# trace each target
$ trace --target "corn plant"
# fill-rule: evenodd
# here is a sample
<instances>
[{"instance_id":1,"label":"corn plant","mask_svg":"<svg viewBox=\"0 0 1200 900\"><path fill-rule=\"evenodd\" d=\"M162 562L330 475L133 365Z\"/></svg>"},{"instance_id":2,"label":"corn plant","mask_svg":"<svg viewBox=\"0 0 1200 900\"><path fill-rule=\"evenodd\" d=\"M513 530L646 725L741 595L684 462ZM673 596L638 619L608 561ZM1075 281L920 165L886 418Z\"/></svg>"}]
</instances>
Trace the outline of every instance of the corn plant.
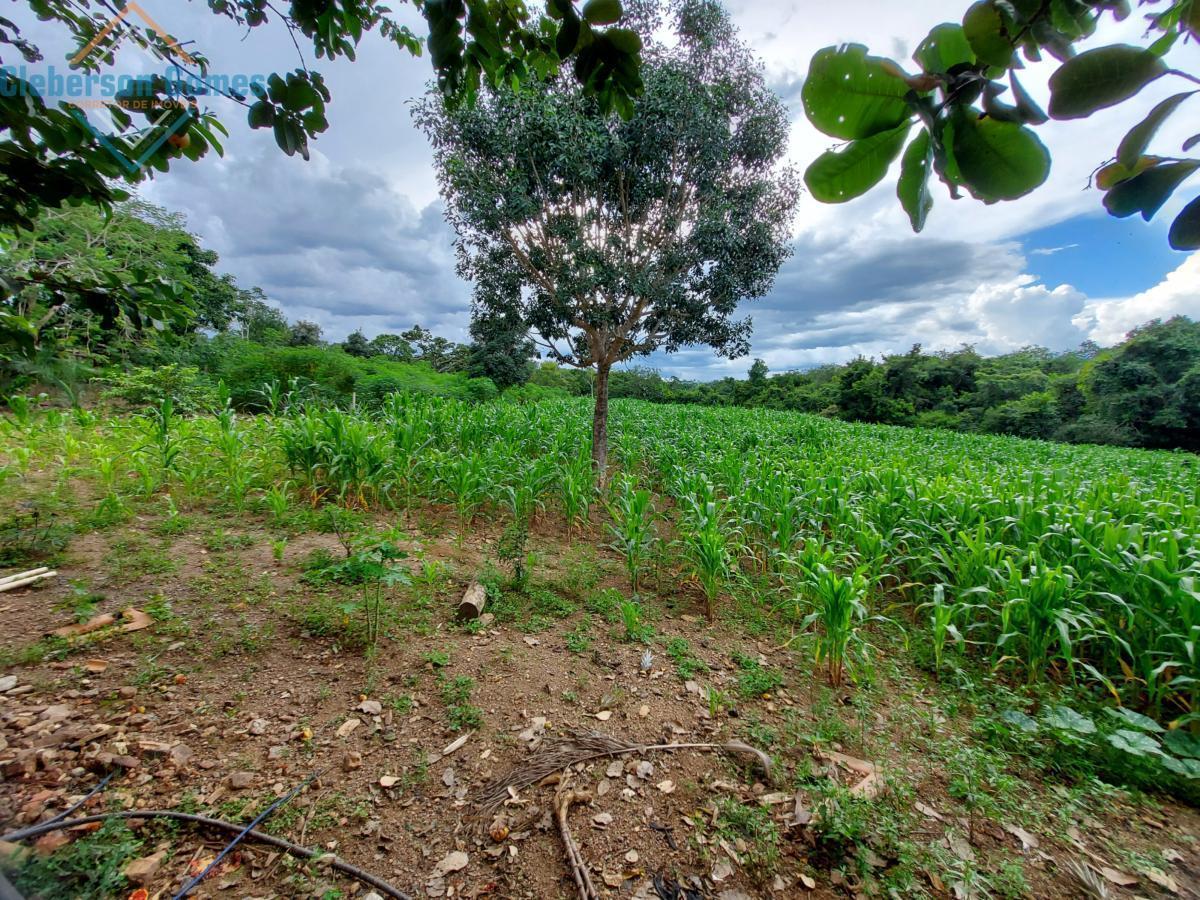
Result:
<instances>
[{"instance_id":1,"label":"corn plant","mask_svg":"<svg viewBox=\"0 0 1200 900\"><path fill-rule=\"evenodd\" d=\"M611 546L623 556L632 589L635 594L639 593L644 562L656 538L655 519L651 492L637 487L636 481L630 476L622 474L613 480L610 486L611 500L606 504L611 520L608 528L613 540Z\"/></svg>"},{"instance_id":2,"label":"corn plant","mask_svg":"<svg viewBox=\"0 0 1200 900\"><path fill-rule=\"evenodd\" d=\"M933 599L917 608L928 610L928 618L935 673L941 674L947 644L952 640L960 649L965 641L955 622L965 608L965 604L956 604L948 603L945 598L945 585L938 584L933 587Z\"/></svg>"},{"instance_id":3,"label":"corn plant","mask_svg":"<svg viewBox=\"0 0 1200 900\"><path fill-rule=\"evenodd\" d=\"M682 535L678 542L693 577L699 583L704 595L706 619L711 623L715 620L716 600L734 576L732 548L735 544L736 533L724 521L725 503L717 499L711 482L704 482L696 495L688 497L683 517Z\"/></svg>"},{"instance_id":4,"label":"corn plant","mask_svg":"<svg viewBox=\"0 0 1200 900\"><path fill-rule=\"evenodd\" d=\"M490 482L490 475L485 458L478 453L464 454L453 454L442 455L439 465L438 478L456 511L458 527L457 538L460 547L467 528L486 499Z\"/></svg>"},{"instance_id":5,"label":"corn plant","mask_svg":"<svg viewBox=\"0 0 1200 900\"><path fill-rule=\"evenodd\" d=\"M565 522L566 536L571 541L576 530L581 530L589 518L590 509L595 497L595 483L590 458L585 455L577 455L572 458L564 460L559 481L560 499Z\"/></svg>"},{"instance_id":6,"label":"corn plant","mask_svg":"<svg viewBox=\"0 0 1200 900\"><path fill-rule=\"evenodd\" d=\"M848 659L856 648L866 648L857 629L867 617L866 604L867 582L860 571L845 576L827 568L823 567L811 574L805 586L811 597L809 601L814 608L803 620L804 627L818 626L815 647L815 661L825 665L831 685L837 687L843 684Z\"/></svg>"}]
</instances>

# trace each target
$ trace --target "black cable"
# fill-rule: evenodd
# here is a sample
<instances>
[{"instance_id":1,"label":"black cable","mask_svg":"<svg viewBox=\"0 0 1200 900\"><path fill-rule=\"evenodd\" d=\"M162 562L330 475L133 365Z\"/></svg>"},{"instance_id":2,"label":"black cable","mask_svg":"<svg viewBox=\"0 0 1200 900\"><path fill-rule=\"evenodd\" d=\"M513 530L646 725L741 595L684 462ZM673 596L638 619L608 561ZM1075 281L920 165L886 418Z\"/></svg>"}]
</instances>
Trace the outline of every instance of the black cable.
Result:
<instances>
[{"instance_id":1,"label":"black cable","mask_svg":"<svg viewBox=\"0 0 1200 900\"><path fill-rule=\"evenodd\" d=\"M114 819L141 819L164 818L193 823L234 833L243 832L243 826L213 818L170 810L129 810L87 816L32 826L1 836L0 841L11 843L41 836L46 833L92 823L101 823ZM303 859L314 860L319 859L331 868L372 887L383 894L396 900L413 900L409 896L376 876L342 860L335 855L312 850L257 830L246 833L245 839L271 846ZM0 900L8 900L1 895Z\"/></svg>"}]
</instances>

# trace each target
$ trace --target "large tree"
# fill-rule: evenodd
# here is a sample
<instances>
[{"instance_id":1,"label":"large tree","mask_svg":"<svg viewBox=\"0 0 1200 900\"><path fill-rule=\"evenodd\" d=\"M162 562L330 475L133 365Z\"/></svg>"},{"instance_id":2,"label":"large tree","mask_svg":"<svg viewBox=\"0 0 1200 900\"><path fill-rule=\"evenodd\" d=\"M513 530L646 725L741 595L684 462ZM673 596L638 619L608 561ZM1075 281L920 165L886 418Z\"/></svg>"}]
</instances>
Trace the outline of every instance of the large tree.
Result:
<instances>
[{"instance_id":1,"label":"large tree","mask_svg":"<svg viewBox=\"0 0 1200 900\"><path fill-rule=\"evenodd\" d=\"M417 118L433 143L448 219L457 231L460 273L474 282L476 317L517 315L541 348L558 363L596 370L592 454L600 479L606 472L609 374L616 363L657 350L704 343L730 358L746 353L751 322L734 318L739 301L764 295L790 249L789 232L799 187L793 171L780 166L790 130L786 109L765 85L761 68L738 38L726 12L712 0L684 0L672 6L669 22L661 4L647 2L631 14L641 34L661 33L668 23L672 39L642 49L644 90L628 120L609 115L573 80L553 77L518 92L502 86L481 96L473 107L453 107L432 95L417 108Z\"/></svg>"}]
</instances>

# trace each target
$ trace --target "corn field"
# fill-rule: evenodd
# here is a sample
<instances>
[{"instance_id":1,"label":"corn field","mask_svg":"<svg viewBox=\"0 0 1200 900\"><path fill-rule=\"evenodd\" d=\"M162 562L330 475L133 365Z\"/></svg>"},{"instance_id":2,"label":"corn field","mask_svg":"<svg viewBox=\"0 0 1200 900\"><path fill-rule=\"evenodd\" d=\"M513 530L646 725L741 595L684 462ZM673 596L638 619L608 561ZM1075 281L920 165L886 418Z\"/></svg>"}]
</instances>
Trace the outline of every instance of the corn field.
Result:
<instances>
[{"instance_id":1,"label":"corn field","mask_svg":"<svg viewBox=\"0 0 1200 900\"><path fill-rule=\"evenodd\" d=\"M381 413L280 402L272 415L181 418L168 406L135 417L49 411L8 422L0 436L0 493L32 495L78 512L80 527L100 527L144 509L169 514L213 499L232 510L277 517L292 503L405 512L418 505L442 505L462 537L480 517L525 525L536 517L554 519L565 539L606 544L623 556L633 592L640 589L651 553L665 559L710 617L721 615L723 599L752 585L783 627L799 633L821 625L816 654L839 681L863 624L875 618L931 648L936 667L964 655L1019 681L1071 683L1179 726L1200 717L1200 597L1194 581L1200 564L1200 480L1193 455L1050 444L989 436L852 424L764 409L720 409L613 402L612 420L614 472L598 491L589 472L590 408L581 400L476 405L430 397L394 396Z\"/></svg>"}]
</instances>

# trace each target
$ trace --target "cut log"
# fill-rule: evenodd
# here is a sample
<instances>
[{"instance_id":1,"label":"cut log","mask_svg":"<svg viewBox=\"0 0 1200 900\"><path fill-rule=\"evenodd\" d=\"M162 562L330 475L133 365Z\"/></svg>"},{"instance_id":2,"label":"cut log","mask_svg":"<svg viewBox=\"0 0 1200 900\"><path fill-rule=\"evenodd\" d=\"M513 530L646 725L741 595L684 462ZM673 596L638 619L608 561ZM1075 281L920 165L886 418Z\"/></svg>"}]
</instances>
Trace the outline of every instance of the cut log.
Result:
<instances>
[{"instance_id":1,"label":"cut log","mask_svg":"<svg viewBox=\"0 0 1200 900\"><path fill-rule=\"evenodd\" d=\"M458 606L456 618L460 622L478 618L482 614L487 598L486 590L483 585L478 582L471 582Z\"/></svg>"},{"instance_id":2,"label":"cut log","mask_svg":"<svg viewBox=\"0 0 1200 900\"><path fill-rule=\"evenodd\" d=\"M53 571L48 571L26 577L19 580L6 581L0 585L0 592L7 592L49 578L54 577L58 574Z\"/></svg>"}]
</instances>

